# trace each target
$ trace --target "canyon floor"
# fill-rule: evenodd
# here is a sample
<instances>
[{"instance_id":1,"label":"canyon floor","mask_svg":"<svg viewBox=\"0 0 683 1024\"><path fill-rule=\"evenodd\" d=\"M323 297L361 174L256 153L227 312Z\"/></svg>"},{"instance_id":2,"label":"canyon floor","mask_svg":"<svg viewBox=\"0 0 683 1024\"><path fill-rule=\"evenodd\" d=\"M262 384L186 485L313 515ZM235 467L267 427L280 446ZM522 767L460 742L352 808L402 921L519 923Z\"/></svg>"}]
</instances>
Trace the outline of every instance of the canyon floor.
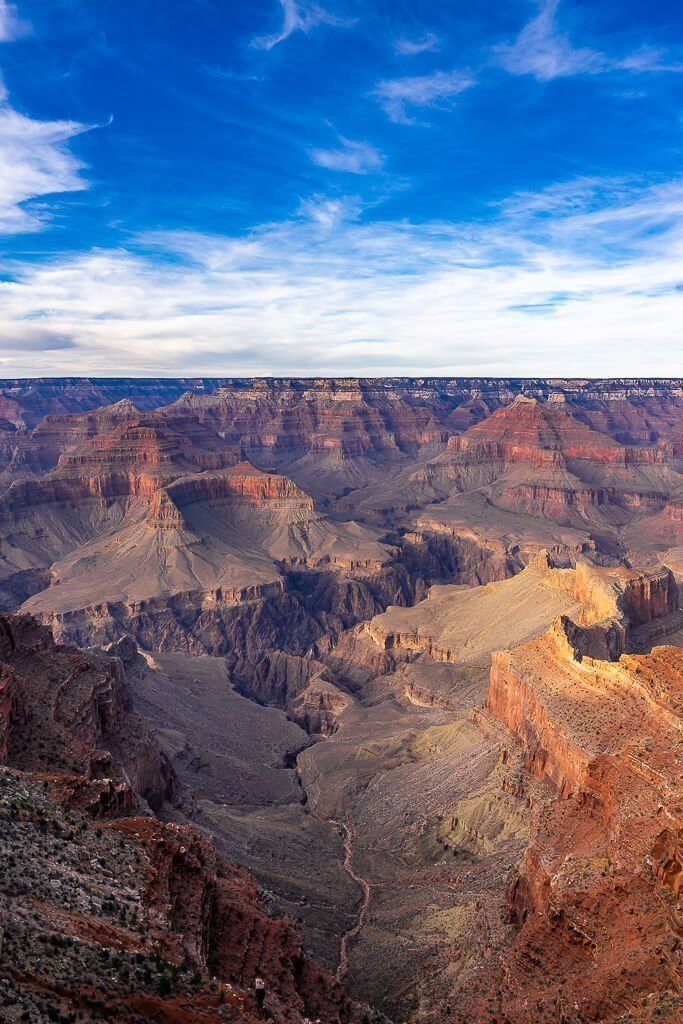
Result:
<instances>
[{"instance_id":1,"label":"canyon floor","mask_svg":"<svg viewBox=\"0 0 683 1024\"><path fill-rule=\"evenodd\" d=\"M199 971L194 1009L184 1019L154 972L154 1007L140 993L134 1020L203 1020L217 994L203 982L236 987L220 1012L246 1021L256 1009L249 989L267 957L274 1018L296 1022L311 1014L349 1022L377 1012L394 1022L516 1024L682 1020L683 906L683 622L678 594L683 577L683 395L678 381L411 381L358 381L88 382L1 388L0 603L12 637L16 615L55 637L54 658L105 658L118 666L126 696L115 726L93 710L86 682L65 711L52 695L57 669L41 675L16 643L7 650L0 748L28 808L63 792L67 775L96 787L112 777L126 797L83 804L84 783L68 782L82 803L69 810L131 835L130 815L202 845L204 884L223 894L206 921L160 921L190 964L174 972L181 987ZM241 902L249 890L249 911L240 918L219 908ZM133 878L140 853L123 855ZM278 937L258 941L269 921ZM87 854L107 864L110 852Z\"/></svg>"}]
</instances>

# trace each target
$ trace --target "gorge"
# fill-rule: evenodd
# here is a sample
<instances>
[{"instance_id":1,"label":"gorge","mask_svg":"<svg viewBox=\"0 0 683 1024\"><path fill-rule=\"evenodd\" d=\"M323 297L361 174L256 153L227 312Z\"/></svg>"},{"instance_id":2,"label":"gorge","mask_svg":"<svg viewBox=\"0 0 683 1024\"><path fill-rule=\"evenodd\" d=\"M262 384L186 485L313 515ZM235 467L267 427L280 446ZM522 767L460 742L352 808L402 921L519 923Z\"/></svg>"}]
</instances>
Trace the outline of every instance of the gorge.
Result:
<instances>
[{"instance_id":1,"label":"gorge","mask_svg":"<svg viewBox=\"0 0 683 1024\"><path fill-rule=\"evenodd\" d=\"M266 1012L274 1021L418 1024L642 1024L683 1018L683 612L683 389L677 380L331 379L65 379L0 381L0 786L6 880L0 898L4 959L0 1004L9 1021L73 1020L256 1021L255 977L266 980Z\"/></svg>"}]
</instances>

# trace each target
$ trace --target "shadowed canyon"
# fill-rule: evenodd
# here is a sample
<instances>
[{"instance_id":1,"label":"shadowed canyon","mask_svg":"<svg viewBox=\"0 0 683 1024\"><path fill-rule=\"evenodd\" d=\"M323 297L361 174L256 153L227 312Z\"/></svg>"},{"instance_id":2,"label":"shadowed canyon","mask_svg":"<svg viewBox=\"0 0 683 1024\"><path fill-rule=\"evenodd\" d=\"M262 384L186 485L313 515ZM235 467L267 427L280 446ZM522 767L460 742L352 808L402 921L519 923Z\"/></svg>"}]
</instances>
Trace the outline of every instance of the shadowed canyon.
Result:
<instances>
[{"instance_id":1,"label":"shadowed canyon","mask_svg":"<svg viewBox=\"0 0 683 1024\"><path fill-rule=\"evenodd\" d=\"M0 890L0 1016L8 1021L257 1021L369 1024L639 1024L683 1021L683 389L679 380L388 379L61 379L0 381L0 836L5 877ZM262 1007L255 978L266 982Z\"/></svg>"}]
</instances>

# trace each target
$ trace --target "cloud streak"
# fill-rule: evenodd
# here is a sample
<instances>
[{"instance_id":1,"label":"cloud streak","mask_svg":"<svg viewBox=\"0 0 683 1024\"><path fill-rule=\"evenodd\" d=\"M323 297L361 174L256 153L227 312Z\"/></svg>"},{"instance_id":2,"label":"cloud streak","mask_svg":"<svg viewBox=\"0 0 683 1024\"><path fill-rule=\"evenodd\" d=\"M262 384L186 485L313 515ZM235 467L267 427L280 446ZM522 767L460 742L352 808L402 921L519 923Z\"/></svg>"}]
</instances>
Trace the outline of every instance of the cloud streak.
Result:
<instances>
[{"instance_id":1,"label":"cloud streak","mask_svg":"<svg viewBox=\"0 0 683 1024\"><path fill-rule=\"evenodd\" d=\"M412 56L439 49L441 42L440 37L433 32L426 32L422 36L416 37L403 36L398 38L395 43L395 50L399 55Z\"/></svg>"},{"instance_id":2,"label":"cloud streak","mask_svg":"<svg viewBox=\"0 0 683 1024\"><path fill-rule=\"evenodd\" d=\"M681 375L680 324L683 318L683 180L652 184L581 178L532 195L518 194L496 208L490 222L478 224L364 222L356 203L318 200L304 205L294 219L263 226L238 239L187 232L161 233L141 239L138 251L101 251L63 258L48 264L5 266L0 288L0 365L7 376L29 373L127 373L133 365L139 373L293 374L392 373L580 375L651 375L653 351L657 351L657 373ZM32 351L26 356L22 340L29 329Z\"/></svg>"},{"instance_id":3,"label":"cloud streak","mask_svg":"<svg viewBox=\"0 0 683 1024\"><path fill-rule=\"evenodd\" d=\"M81 175L83 165L68 149L68 141L87 130L87 126L71 121L38 121L20 114L0 98L0 234L40 231L50 220L50 207L25 204L58 193L79 191L89 187Z\"/></svg>"},{"instance_id":4,"label":"cloud streak","mask_svg":"<svg viewBox=\"0 0 683 1024\"><path fill-rule=\"evenodd\" d=\"M283 22L280 31L273 34L255 37L252 41L252 47L269 51L297 32L308 34L315 28L322 25L338 27L350 27L354 21L339 17L317 3L312 3L307 0L278 0L283 13Z\"/></svg>"},{"instance_id":5,"label":"cloud streak","mask_svg":"<svg viewBox=\"0 0 683 1024\"><path fill-rule=\"evenodd\" d=\"M416 120L408 113L411 108L432 107L441 102L451 100L475 84L473 77L466 71L454 70L449 72L437 71L427 75L397 78L380 81L372 93L377 99L392 122L402 124L414 124Z\"/></svg>"},{"instance_id":6,"label":"cloud streak","mask_svg":"<svg viewBox=\"0 0 683 1024\"><path fill-rule=\"evenodd\" d=\"M314 148L310 152L311 158L317 165L331 170L359 175L363 175L379 171L383 165L384 159L381 153L374 147L368 143L355 141L340 137L340 147L333 149Z\"/></svg>"},{"instance_id":7,"label":"cloud streak","mask_svg":"<svg viewBox=\"0 0 683 1024\"><path fill-rule=\"evenodd\" d=\"M538 14L527 23L513 43L499 45L496 49L496 62L512 75L530 75L542 82L583 74L592 75L618 71L637 73L664 71L683 71L683 64L669 61L664 51L646 46L633 53L622 56L615 56L587 47L575 47L570 36L561 29L557 18L561 0L538 0Z\"/></svg>"},{"instance_id":8,"label":"cloud streak","mask_svg":"<svg viewBox=\"0 0 683 1024\"><path fill-rule=\"evenodd\" d=\"M68 142L77 135L87 130L87 126L71 121L39 121L21 114L11 105L6 87L0 75L0 234L24 233L41 230L49 220L50 211L44 200L52 194L77 191L87 188L87 183L81 176L83 165L68 149ZM18 17L15 5L0 0L0 42L10 42L29 31L29 25ZM35 200L43 200L42 206L36 205Z\"/></svg>"},{"instance_id":9,"label":"cloud streak","mask_svg":"<svg viewBox=\"0 0 683 1024\"><path fill-rule=\"evenodd\" d=\"M11 41L20 37L28 32L30 28L29 24L19 16L15 5L4 0L0 0L0 43Z\"/></svg>"}]
</instances>

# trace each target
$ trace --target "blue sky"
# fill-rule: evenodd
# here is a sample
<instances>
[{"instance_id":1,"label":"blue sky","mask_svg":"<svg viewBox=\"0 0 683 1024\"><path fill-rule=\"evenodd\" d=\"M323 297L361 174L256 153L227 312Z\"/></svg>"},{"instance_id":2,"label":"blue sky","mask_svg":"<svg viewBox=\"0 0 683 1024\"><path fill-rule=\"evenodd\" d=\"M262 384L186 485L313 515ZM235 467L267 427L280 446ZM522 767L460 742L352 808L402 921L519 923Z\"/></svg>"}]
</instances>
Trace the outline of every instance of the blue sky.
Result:
<instances>
[{"instance_id":1,"label":"blue sky","mask_svg":"<svg viewBox=\"0 0 683 1024\"><path fill-rule=\"evenodd\" d=\"M435 0L119 0L0 0L0 374L328 374L683 375L683 10L679 3L632 0L506 0L493 4Z\"/></svg>"}]
</instances>

